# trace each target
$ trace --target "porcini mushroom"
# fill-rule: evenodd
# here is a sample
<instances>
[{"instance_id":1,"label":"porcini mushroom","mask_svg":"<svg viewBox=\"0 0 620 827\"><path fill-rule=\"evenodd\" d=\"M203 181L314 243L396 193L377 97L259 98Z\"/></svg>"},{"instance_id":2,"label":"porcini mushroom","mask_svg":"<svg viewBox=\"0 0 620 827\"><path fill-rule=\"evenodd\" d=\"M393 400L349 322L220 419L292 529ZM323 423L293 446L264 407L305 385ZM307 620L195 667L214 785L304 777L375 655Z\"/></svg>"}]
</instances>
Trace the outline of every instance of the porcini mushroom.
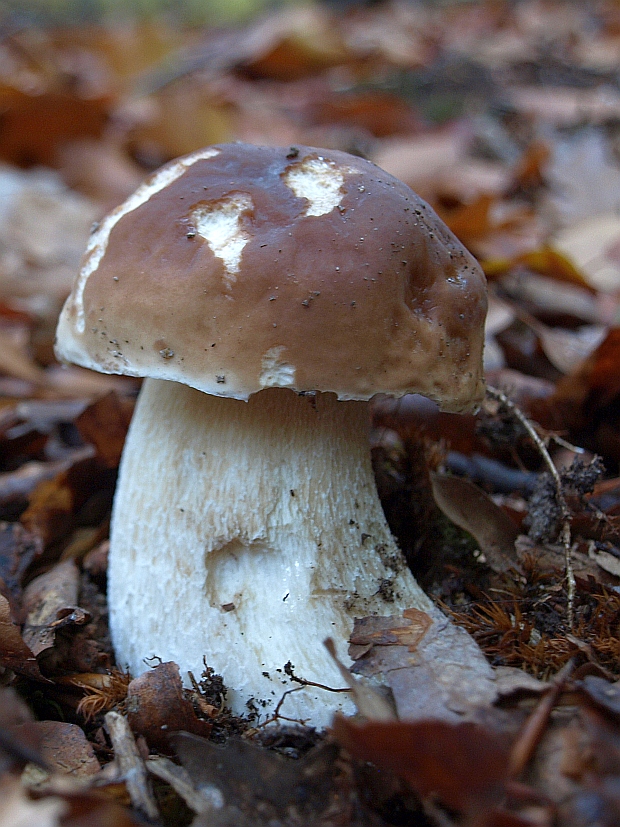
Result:
<instances>
[{"instance_id":1,"label":"porcini mushroom","mask_svg":"<svg viewBox=\"0 0 620 827\"><path fill-rule=\"evenodd\" d=\"M157 655L199 675L205 662L224 676L234 711L243 712L248 702L272 710L290 684L285 672L290 662L299 678L336 687L342 682L322 643L329 635L344 661L354 616L394 614L411 607L437 612L411 575L388 529L376 491L368 448L368 400L376 394L423 393L451 412L472 409L483 395L481 364L486 292L481 268L428 206L405 185L371 163L340 152L301 147L287 149L233 144L211 147L175 161L158 171L93 231L79 275L58 322L57 356L98 371L146 377L124 451L113 512L109 572L110 623L117 661L136 675L148 668L144 659ZM350 709L347 697L307 686L287 698L283 714L324 726L336 708Z\"/></svg>"}]
</instances>

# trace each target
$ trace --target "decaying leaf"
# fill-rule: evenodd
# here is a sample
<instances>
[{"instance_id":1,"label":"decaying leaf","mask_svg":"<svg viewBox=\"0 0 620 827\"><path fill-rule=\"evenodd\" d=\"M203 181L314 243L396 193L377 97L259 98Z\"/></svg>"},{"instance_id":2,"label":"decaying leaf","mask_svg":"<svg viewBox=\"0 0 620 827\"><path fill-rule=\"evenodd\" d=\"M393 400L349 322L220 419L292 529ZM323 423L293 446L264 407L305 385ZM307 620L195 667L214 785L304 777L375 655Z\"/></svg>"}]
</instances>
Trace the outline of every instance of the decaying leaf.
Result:
<instances>
[{"instance_id":1,"label":"decaying leaf","mask_svg":"<svg viewBox=\"0 0 620 827\"><path fill-rule=\"evenodd\" d=\"M170 748L170 734L181 730L204 736L208 735L211 730L211 723L197 718L191 703L184 695L178 667L175 663L167 662L158 665L132 681L127 688L127 716L129 724L135 734L143 735L149 744L163 752L168 752Z\"/></svg>"},{"instance_id":2,"label":"decaying leaf","mask_svg":"<svg viewBox=\"0 0 620 827\"><path fill-rule=\"evenodd\" d=\"M128 405L115 392L110 392L85 409L74 422L84 440L91 443L95 446L98 456L107 468L114 468L118 467L132 412L132 406Z\"/></svg>"},{"instance_id":3,"label":"decaying leaf","mask_svg":"<svg viewBox=\"0 0 620 827\"><path fill-rule=\"evenodd\" d=\"M225 746L218 746L194 735L179 733L174 739L176 750L194 787L211 806L210 814L216 824L245 824L245 817L250 819L248 823L266 827L272 823L289 823L288 818L301 819L301 824L320 825L330 816L338 824L337 818L345 818L351 807L351 787L347 779L335 775L334 770L339 758L339 748L333 743L323 743L296 762L238 739L230 739Z\"/></svg>"},{"instance_id":4,"label":"decaying leaf","mask_svg":"<svg viewBox=\"0 0 620 827\"><path fill-rule=\"evenodd\" d=\"M25 530L19 523L0 523L0 591L10 602L13 616L20 620L22 588L22 579L28 567L42 552L42 545L39 539Z\"/></svg>"},{"instance_id":5,"label":"decaying leaf","mask_svg":"<svg viewBox=\"0 0 620 827\"><path fill-rule=\"evenodd\" d=\"M404 780L423 797L436 797L447 806L463 813L487 812L502 801L508 776L508 745L504 738L474 723L450 724L440 721L402 722L357 724L339 715L333 725L335 737L350 753L361 760L371 761L379 767L393 772Z\"/></svg>"},{"instance_id":6,"label":"decaying leaf","mask_svg":"<svg viewBox=\"0 0 620 827\"><path fill-rule=\"evenodd\" d=\"M374 616L360 619L356 623L350 637L349 655L355 660L366 654L374 646L386 646L393 645L406 646L409 652L415 652L419 643L432 625L432 621L429 615L418 609L405 609L401 617L382 617Z\"/></svg>"},{"instance_id":7,"label":"decaying leaf","mask_svg":"<svg viewBox=\"0 0 620 827\"><path fill-rule=\"evenodd\" d=\"M582 680L578 686L594 704L616 718L620 718L620 681L612 683L596 675L588 675Z\"/></svg>"},{"instance_id":8,"label":"decaying leaf","mask_svg":"<svg viewBox=\"0 0 620 827\"><path fill-rule=\"evenodd\" d=\"M26 613L26 620L23 632L24 641L29 645L35 655L39 655L54 646L56 635L59 630L71 626L80 626L89 622L91 616L77 605L79 585L79 574L75 563L70 559L58 564L47 573L35 578L24 591L24 609Z\"/></svg>"},{"instance_id":9,"label":"decaying leaf","mask_svg":"<svg viewBox=\"0 0 620 827\"><path fill-rule=\"evenodd\" d=\"M407 617L378 618L374 617L357 620L352 635L352 640L364 640L366 644L353 646L352 655L357 658L351 670L354 674L368 677L379 676L392 690L398 718L402 720L418 720L432 717L453 722L462 720L478 708L493 701L496 696L492 670L481 652L464 630L454 626L437 613L433 618L413 610Z\"/></svg>"},{"instance_id":10,"label":"decaying leaf","mask_svg":"<svg viewBox=\"0 0 620 827\"><path fill-rule=\"evenodd\" d=\"M12 620L8 600L0 595L0 666L5 669L10 669L17 673L30 677L36 680L44 680L39 668L35 655L25 642L21 635L20 628Z\"/></svg>"},{"instance_id":11,"label":"decaying leaf","mask_svg":"<svg viewBox=\"0 0 620 827\"><path fill-rule=\"evenodd\" d=\"M49 773L57 773L75 778L88 778L100 772L100 764L96 757L92 746L81 727L73 724L57 721L37 721L28 724L28 731L33 733L38 740L39 752L48 770L43 777L41 770L31 772L28 780L36 784L49 779Z\"/></svg>"},{"instance_id":12,"label":"decaying leaf","mask_svg":"<svg viewBox=\"0 0 620 827\"><path fill-rule=\"evenodd\" d=\"M437 473L431 473L432 488L436 503L450 520L474 536L485 555L490 566L497 572L520 571L520 565L515 555L514 546L519 530L502 509L498 506L478 487L466 479Z\"/></svg>"},{"instance_id":13,"label":"decaying leaf","mask_svg":"<svg viewBox=\"0 0 620 827\"><path fill-rule=\"evenodd\" d=\"M0 778L8 771L24 766L29 762L41 767L45 766L40 750L40 734L36 729L32 714L26 704L13 689L4 687L0 689Z\"/></svg>"}]
</instances>

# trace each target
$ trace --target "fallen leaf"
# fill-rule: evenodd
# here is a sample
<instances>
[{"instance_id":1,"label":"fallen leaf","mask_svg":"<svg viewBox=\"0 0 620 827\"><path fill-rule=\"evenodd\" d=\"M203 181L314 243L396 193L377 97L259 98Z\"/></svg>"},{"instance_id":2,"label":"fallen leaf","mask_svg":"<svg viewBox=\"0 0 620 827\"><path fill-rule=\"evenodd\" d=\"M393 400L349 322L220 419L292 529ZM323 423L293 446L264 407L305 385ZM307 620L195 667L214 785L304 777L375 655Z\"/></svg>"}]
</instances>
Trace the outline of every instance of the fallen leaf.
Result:
<instances>
[{"instance_id":1,"label":"fallen leaf","mask_svg":"<svg viewBox=\"0 0 620 827\"><path fill-rule=\"evenodd\" d=\"M476 709L492 702L497 697L492 670L478 646L465 630L454 625L436 609L429 613L430 624L416 613L411 625L413 635L418 638L414 652L410 652L409 643L373 644L364 652L359 648L352 650L357 657L351 670L354 674L370 678L378 677L391 688L399 719L411 721L432 718L455 722L473 714ZM371 630L379 630L384 620L376 618L356 620L353 632L354 639L369 639L357 637L359 628L362 635ZM395 628L406 626L403 618L389 618L388 623ZM405 635L412 635L412 631L405 630ZM379 633L379 640L386 639Z\"/></svg>"},{"instance_id":2,"label":"fallen leaf","mask_svg":"<svg viewBox=\"0 0 620 827\"><path fill-rule=\"evenodd\" d=\"M72 491L67 482L66 473L56 474L53 479L41 482L31 493L28 507L21 516L20 521L31 534L38 537L47 546L67 533L73 525L74 500Z\"/></svg>"},{"instance_id":3,"label":"fallen leaf","mask_svg":"<svg viewBox=\"0 0 620 827\"><path fill-rule=\"evenodd\" d=\"M246 58L239 64L253 76L289 81L313 74L344 62L348 56L346 48L326 9L322 7L303 7L294 9L284 9L261 19L250 27L245 38Z\"/></svg>"},{"instance_id":4,"label":"fallen leaf","mask_svg":"<svg viewBox=\"0 0 620 827\"><path fill-rule=\"evenodd\" d=\"M324 742L295 762L251 743L231 737L224 746L218 746L202 738L186 733L178 733L174 738L175 748L195 790L211 802L212 817L227 816L231 819L215 823L245 824L242 814L249 816L248 824L264 826L294 817L299 824L330 823L322 820L329 818L335 823L346 823L345 814L350 812L353 791L345 784L339 783L334 771L340 760L340 751L334 743Z\"/></svg>"},{"instance_id":5,"label":"fallen leaf","mask_svg":"<svg viewBox=\"0 0 620 827\"><path fill-rule=\"evenodd\" d=\"M360 760L372 762L382 769L393 772L405 781L424 798L436 797L445 805L462 813L486 812L504 799L508 768L508 745L504 738L474 723L451 724L441 721L397 722L357 724L339 715L334 721L333 730L336 739L354 756Z\"/></svg>"},{"instance_id":6,"label":"fallen leaf","mask_svg":"<svg viewBox=\"0 0 620 827\"><path fill-rule=\"evenodd\" d=\"M0 594L0 665L5 669L9 669L19 674L38 680L45 680L40 671L35 655L24 641L19 628L12 620L8 601Z\"/></svg>"},{"instance_id":7,"label":"fallen leaf","mask_svg":"<svg viewBox=\"0 0 620 827\"><path fill-rule=\"evenodd\" d=\"M522 265L541 275L549 277L555 280L577 285L593 291L595 287L587 278L580 265L565 244L559 243L552 245L546 244L541 247L521 254L515 258L511 264Z\"/></svg>"},{"instance_id":8,"label":"fallen leaf","mask_svg":"<svg viewBox=\"0 0 620 827\"><path fill-rule=\"evenodd\" d=\"M467 144L467 136L455 129L447 129L435 133L411 137L406 140L398 139L384 140L373 155L372 160L381 168L403 181L424 196L426 187L434 194L437 177L448 171L464 157Z\"/></svg>"},{"instance_id":9,"label":"fallen leaf","mask_svg":"<svg viewBox=\"0 0 620 827\"><path fill-rule=\"evenodd\" d=\"M590 127L578 131L568 137L554 140L550 161L546 169L548 187L541 209L548 213L558 228L568 227L598 215L608 215L618 211L620 204L620 169L613 159L602 130Z\"/></svg>"},{"instance_id":10,"label":"fallen leaf","mask_svg":"<svg viewBox=\"0 0 620 827\"><path fill-rule=\"evenodd\" d=\"M42 552L42 545L39 538L31 534L18 523L12 523L0 522L0 593L9 600L13 616L17 619L21 620L21 612L22 582L24 574L30 565Z\"/></svg>"},{"instance_id":11,"label":"fallen leaf","mask_svg":"<svg viewBox=\"0 0 620 827\"><path fill-rule=\"evenodd\" d=\"M581 272L586 282L591 288L601 291L613 292L620 290L620 219L616 212L600 214L584 219L561 230L552 239L552 246L574 264Z\"/></svg>"},{"instance_id":12,"label":"fallen leaf","mask_svg":"<svg viewBox=\"0 0 620 827\"><path fill-rule=\"evenodd\" d=\"M0 328L0 372L38 385L45 385L45 373L42 368L36 365L24 346L15 343L15 337Z\"/></svg>"},{"instance_id":13,"label":"fallen leaf","mask_svg":"<svg viewBox=\"0 0 620 827\"><path fill-rule=\"evenodd\" d=\"M197 718L191 703L184 695L178 667L175 663L168 662L160 664L131 681L127 689L127 718L132 731L138 735L143 735L151 746L165 752L170 751L170 734L181 730L204 736L209 734L212 727L211 723Z\"/></svg>"},{"instance_id":14,"label":"fallen leaf","mask_svg":"<svg viewBox=\"0 0 620 827\"><path fill-rule=\"evenodd\" d=\"M535 328L546 356L557 369L566 374L573 372L580 364L592 354L605 338L607 333L607 327L600 325L585 325L573 330L557 327L552 328L545 325L538 324Z\"/></svg>"},{"instance_id":15,"label":"fallen leaf","mask_svg":"<svg viewBox=\"0 0 620 827\"><path fill-rule=\"evenodd\" d=\"M324 641L324 644L339 670L344 683L348 686L358 714L369 720L393 720L395 716L394 710L390 702L380 691L378 687L374 687L364 680L353 676L351 672L338 658L333 640L329 638ZM370 648L362 645L361 649L365 652ZM355 645L348 647L354 650L359 648Z\"/></svg>"},{"instance_id":16,"label":"fallen leaf","mask_svg":"<svg viewBox=\"0 0 620 827\"><path fill-rule=\"evenodd\" d=\"M0 779L7 772L25 766L29 761L40 767L45 766L40 752L40 734L35 730L32 713L25 703L15 690L9 687L2 687L0 691Z\"/></svg>"},{"instance_id":17,"label":"fallen leaf","mask_svg":"<svg viewBox=\"0 0 620 827\"><path fill-rule=\"evenodd\" d=\"M517 87L510 91L511 104L520 112L543 122L564 128L584 123L598 124L618 118L620 114L620 94L612 86L602 86L596 89L582 89L548 85L548 86Z\"/></svg>"},{"instance_id":18,"label":"fallen leaf","mask_svg":"<svg viewBox=\"0 0 620 827\"><path fill-rule=\"evenodd\" d=\"M397 645L406 646L410 652L414 652L422 639L431 626L432 621L428 614L417 609L404 609L402 616L381 617L375 616L357 619L350 637L349 655L355 660L375 646Z\"/></svg>"},{"instance_id":19,"label":"fallen leaf","mask_svg":"<svg viewBox=\"0 0 620 827\"><path fill-rule=\"evenodd\" d=\"M37 577L24 590L23 601L26 620L23 631L23 639L36 656L54 646L57 632L69 626L80 626L89 622L91 616L77 605L79 585L79 573L75 564L71 559L58 564L48 572Z\"/></svg>"},{"instance_id":20,"label":"fallen leaf","mask_svg":"<svg viewBox=\"0 0 620 827\"><path fill-rule=\"evenodd\" d=\"M108 469L118 467L131 417L134 404L126 404L115 392L110 392L85 409L75 420L75 424L85 442L90 442L96 447L97 455Z\"/></svg>"},{"instance_id":21,"label":"fallen leaf","mask_svg":"<svg viewBox=\"0 0 620 827\"><path fill-rule=\"evenodd\" d=\"M586 695L589 700L615 718L620 720L620 682L612 683L600 677L593 675L589 675L576 684L577 688Z\"/></svg>"},{"instance_id":22,"label":"fallen leaf","mask_svg":"<svg viewBox=\"0 0 620 827\"><path fill-rule=\"evenodd\" d=\"M475 538L486 557L488 563L495 571L506 573L512 570L520 571L521 567L515 555L514 543L518 535L517 527L501 508L477 486L464 478L431 472L431 484L436 503L450 520L468 532Z\"/></svg>"},{"instance_id":23,"label":"fallen leaf","mask_svg":"<svg viewBox=\"0 0 620 827\"><path fill-rule=\"evenodd\" d=\"M29 733L34 733L38 740L38 746L41 757L47 766L48 771L78 778L88 778L100 772L100 765L95 755L93 748L81 727L74 724L57 721L36 721L26 724ZM38 781L43 780L38 776L34 776ZM18 726L16 733L20 731Z\"/></svg>"},{"instance_id":24,"label":"fallen leaf","mask_svg":"<svg viewBox=\"0 0 620 827\"><path fill-rule=\"evenodd\" d=\"M54 167L58 161L58 150L65 142L86 136L101 137L108 115L108 99L81 99L69 94L48 91L37 95L24 94L15 97L11 106L3 114L3 128L0 140L0 157L5 161L21 166L45 165Z\"/></svg>"}]
</instances>

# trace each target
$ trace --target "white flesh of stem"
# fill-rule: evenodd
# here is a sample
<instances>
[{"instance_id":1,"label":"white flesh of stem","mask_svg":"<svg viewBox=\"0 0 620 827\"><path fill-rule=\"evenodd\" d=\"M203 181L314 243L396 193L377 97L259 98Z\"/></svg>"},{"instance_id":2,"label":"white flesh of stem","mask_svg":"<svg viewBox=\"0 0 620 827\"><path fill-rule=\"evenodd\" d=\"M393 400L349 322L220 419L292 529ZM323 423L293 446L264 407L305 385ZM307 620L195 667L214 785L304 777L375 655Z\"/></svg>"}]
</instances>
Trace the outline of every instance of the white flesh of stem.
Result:
<instances>
[{"instance_id":1,"label":"white flesh of stem","mask_svg":"<svg viewBox=\"0 0 620 827\"><path fill-rule=\"evenodd\" d=\"M285 690L294 687L283 669L290 660L298 677L335 687L342 687L342 679L322 643L327 636L333 638L340 658L350 664L346 646L356 616L399 614L410 606L434 613L432 605L409 572L387 526L376 490L369 456L367 403L338 401L331 393L309 399L282 388L271 388L252 396L248 402L210 396L177 383L146 379L125 446L114 509L109 574L110 622L118 663L137 675L149 668L143 659L153 656L177 662L184 677L189 669L198 677L205 661L224 677L234 711L244 713L251 699L265 716L273 710ZM349 696L307 687L286 697L281 715L305 719L317 726L328 725L335 710L354 711Z\"/></svg>"}]
</instances>

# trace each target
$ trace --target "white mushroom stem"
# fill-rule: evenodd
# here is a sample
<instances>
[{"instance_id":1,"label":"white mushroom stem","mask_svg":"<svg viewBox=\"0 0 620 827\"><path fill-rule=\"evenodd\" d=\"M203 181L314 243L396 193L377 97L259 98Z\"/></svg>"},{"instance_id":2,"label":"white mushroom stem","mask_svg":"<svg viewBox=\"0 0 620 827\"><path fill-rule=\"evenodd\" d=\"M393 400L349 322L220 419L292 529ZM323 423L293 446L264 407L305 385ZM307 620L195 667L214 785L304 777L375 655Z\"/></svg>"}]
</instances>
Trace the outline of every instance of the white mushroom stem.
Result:
<instances>
[{"instance_id":1,"label":"white mushroom stem","mask_svg":"<svg viewBox=\"0 0 620 827\"><path fill-rule=\"evenodd\" d=\"M432 604L413 579L390 533L376 491L368 447L368 415L366 402L338 401L332 393L303 398L286 389L266 389L246 401L209 396L178 383L149 379L144 384L126 443L114 507L109 574L110 622L117 660L136 676L148 668L144 659L154 656L178 663L182 674L203 672L203 660L224 678L233 710L243 714L249 701L265 714L273 710L285 690L295 687L284 669L289 661L300 678L334 687L342 687L342 679L322 644L326 636L334 639L340 657L348 664L347 643L356 616L399 614L410 606L433 612ZM307 687L286 697L281 714L322 726L329 723L334 710L353 711L349 696Z\"/></svg>"}]
</instances>

